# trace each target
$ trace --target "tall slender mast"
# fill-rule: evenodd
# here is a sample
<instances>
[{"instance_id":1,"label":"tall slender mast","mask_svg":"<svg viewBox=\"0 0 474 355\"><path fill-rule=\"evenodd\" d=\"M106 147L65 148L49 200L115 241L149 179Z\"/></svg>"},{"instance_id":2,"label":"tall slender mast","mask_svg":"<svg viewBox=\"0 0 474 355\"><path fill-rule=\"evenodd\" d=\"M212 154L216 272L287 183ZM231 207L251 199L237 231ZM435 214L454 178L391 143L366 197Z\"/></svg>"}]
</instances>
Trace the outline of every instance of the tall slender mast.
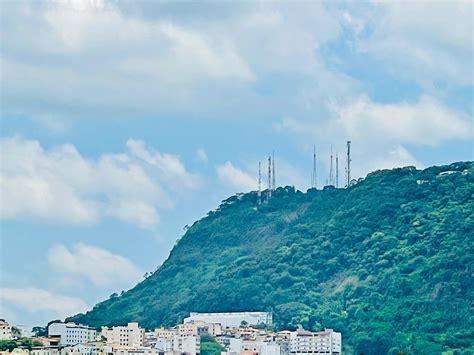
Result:
<instances>
[{"instance_id":1,"label":"tall slender mast","mask_svg":"<svg viewBox=\"0 0 474 355\"><path fill-rule=\"evenodd\" d=\"M275 190L276 186L274 185L276 185L275 180L275 161L274 150L272 153L272 190Z\"/></svg>"},{"instance_id":2,"label":"tall slender mast","mask_svg":"<svg viewBox=\"0 0 474 355\"><path fill-rule=\"evenodd\" d=\"M272 165L271 156L269 156L268 159L268 195L266 196L271 197L271 191L272 193L271 184L271 173Z\"/></svg>"},{"instance_id":3,"label":"tall slender mast","mask_svg":"<svg viewBox=\"0 0 474 355\"><path fill-rule=\"evenodd\" d=\"M335 185L336 189L338 187L339 179L339 174L338 157L338 152L336 152L336 156L335 160L336 166Z\"/></svg>"},{"instance_id":4,"label":"tall slender mast","mask_svg":"<svg viewBox=\"0 0 474 355\"><path fill-rule=\"evenodd\" d=\"M259 162L258 181L258 204L261 204L261 162Z\"/></svg>"},{"instance_id":5,"label":"tall slender mast","mask_svg":"<svg viewBox=\"0 0 474 355\"><path fill-rule=\"evenodd\" d=\"M333 162L333 149L331 144L330 164L329 182L329 185L334 185L334 179Z\"/></svg>"},{"instance_id":6,"label":"tall slender mast","mask_svg":"<svg viewBox=\"0 0 474 355\"><path fill-rule=\"evenodd\" d=\"M311 187L313 188L317 188L317 179L316 162L316 149L314 144L313 159L313 167L312 176Z\"/></svg>"},{"instance_id":7,"label":"tall slender mast","mask_svg":"<svg viewBox=\"0 0 474 355\"><path fill-rule=\"evenodd\" d=\"M351 141L347 141L347 166L346 170L347 176L347 187L351 186L350 185L351 179L351 159L350 155Z\"/></svg>"}]
</instances>

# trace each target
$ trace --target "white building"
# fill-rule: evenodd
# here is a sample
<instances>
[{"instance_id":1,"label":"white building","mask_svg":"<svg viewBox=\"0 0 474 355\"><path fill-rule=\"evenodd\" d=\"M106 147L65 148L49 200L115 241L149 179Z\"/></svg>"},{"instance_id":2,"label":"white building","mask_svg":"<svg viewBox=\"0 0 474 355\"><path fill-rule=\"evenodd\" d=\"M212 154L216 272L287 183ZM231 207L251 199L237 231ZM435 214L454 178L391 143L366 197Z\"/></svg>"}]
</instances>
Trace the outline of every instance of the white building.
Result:
<instances>
[{"instance_id":1,"label":"white building","mask_svg":"<svg viewBox=\"0 0 474 355\"><path fill-rule=\"evenodd\" d=\"M30 355L61 355L61 348L60 348L56 346L46 346L42 347L35 347L30 351Z\"/></svg>"},{"instance_id":2,"label":"white building","mask_svg":"<svg viewBox=\"0 0 474 355\"><path fill-rule=\"evenodd\" d=\"M185 353L186 354L199 354L200 352L200 337L198 336L175 336L173 340L173 351L181 354Z\"/></svg>"},{"instance_id":3,"label":"white building","mask_svg":"<svg viewBox=\"0 0 474 355\"><path fill-rule=\"evenodd\" d=\"M162 329L155 329L156 339L154 346L160 353L171 354L180 354L184 353L189 354L200 354L200 335L197 334L197 329L193 328L171 329Z\"/></svg>"},{"instance_id":4,"label":"white building","mask_svg":"<svg viewBox=\"0 0 474 355\"><path fill-rule=\"evenodd\" d=\"M131 322L126 326L115 326L111 328L102 327L101 331L101 335L107 339L107 344L114 345L137 348L143 347L143 343L145 336L145 330L139 327L139 324L136 322Z\"/></svg>"},{"instance_id":5,"label":"white building","mask_svg":"<svg viewBox=\"0 0 474 355\"><path fill-rule=\"evenodd\" d=\"M194 321L201 321L210 324L216 323L221 325L224 328L231 328L238 327L244 322L249 325L255 325L259 324L272 325L272 314L269 312L239 312L217 313L203 313L191 312L190 316L184 319L184 323L188 323Z\"/></svg>"},{"instance_id":6,"label":"white building","mask_svg":"<svg viewBox=\"0 0 474 355\"><path fill-rule=\"evenodd\" d=\"M341 333L333 331L332 329L326 329L321 332L310 332L300 327L294 332L290 332L289 346L290 354L307 355L337 355L341 354L342 342Z\"/></svg>"},{"instance_id":7,"label":"white building","mask_svg":"<svg viewBox=\"0 0 474 355\"><path fill-rule=\"evenodd\" d=\"M54 322L56 323L51 323L48 327L48 337L57 337L60 339L59 344L60 346L74 345L87 342L94 341L96 337L97 333L93 328L83 325L72 323Z\"/></svg>"},{"instance_id":8,"label":"white building","mask_svg":"<svg viewBox=\"0 0 474 355\"><path fill-rule=\"evenodd\" d=\"M3 319L0 319L0 340L8 340L12 339L12 336L11 325Z\"/></svg>"}]
</instances>

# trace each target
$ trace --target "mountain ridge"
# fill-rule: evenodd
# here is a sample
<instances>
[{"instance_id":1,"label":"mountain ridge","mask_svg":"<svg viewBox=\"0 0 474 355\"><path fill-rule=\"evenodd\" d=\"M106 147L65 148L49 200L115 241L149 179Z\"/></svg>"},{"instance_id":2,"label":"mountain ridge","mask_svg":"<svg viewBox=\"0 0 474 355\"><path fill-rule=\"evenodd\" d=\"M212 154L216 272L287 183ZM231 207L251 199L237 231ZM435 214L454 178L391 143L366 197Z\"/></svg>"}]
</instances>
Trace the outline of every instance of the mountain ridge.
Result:
<instances>
[{"instance_id":1,"label":"mountain ridge","mask_svg":"<svg viewBox=\"0 0 474 355\"><path fill-rule=\"evenodd\" d=\"M67 319L95 326L122 324L130 320L140 321L147 328L178 323L192 311L227 311L264 310L273 311L277 327L295 328L299 324L314 330L326 327L342 331L346 341L346 348L360 353L371 347L379 353L402 351L434 354L444 349L468 349L474 342L474 318L471 314L473 295L474 189L473 162L458 162L448 165L432 167L422 170L411 167L375 171L348 189L325 188L321 190L311 189L304 193L288 186L277 188L267 204L258 204L257 192L235 195L223 201L217 209L193 224L176 244L166 261L150 276L122 295L99 303L89 312Z\"/></svg>"}]
</instances>

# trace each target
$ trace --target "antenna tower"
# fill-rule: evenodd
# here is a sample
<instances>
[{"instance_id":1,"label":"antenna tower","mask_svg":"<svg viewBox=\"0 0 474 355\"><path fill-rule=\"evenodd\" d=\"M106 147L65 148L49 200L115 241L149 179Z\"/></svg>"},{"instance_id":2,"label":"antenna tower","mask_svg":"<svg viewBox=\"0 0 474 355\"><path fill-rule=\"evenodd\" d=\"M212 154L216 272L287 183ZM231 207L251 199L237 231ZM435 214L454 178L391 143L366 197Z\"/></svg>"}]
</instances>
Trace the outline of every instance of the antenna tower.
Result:
<instances>
[{"instance_id":1,"label":"antenna tower","mask_svg":"<svg viewBox=\"0 0 474 355\"><path fill-rule=\"evenodd\" d=\"M275 181L275 164L274 149L272 152L272 190L275 190L276 186Z\"/></svg>"},{"instance_id":2,"label":"antenna tower","mask_svg":"<svg viewBox=\"0 0 474 355\"><path fill-rule=\"evenodd\" d=\"M333 160L333 149L331 144L330 164L329 182L329 185L334 185L334 177Z\"/></svg>"},{"instance_id":3,"label":"antenna tower","mask_svg":"<svg viewBox=\"0 0 474 355\"><path fill-rule=\"evenodd\" d=\"M272 189L271 188L272 184L271 186L272 166L271 156L269 156L268 159L268 193L267 198L270 198L271 196Z\"/></svg>"},{"instance_id":4,"label":"antenna tower","mask_svg":"<svg viewBox=\"0 0 474 355\"><path fill-rule=\"evenodd\" d=\"M347 179L347 187L351 186L350 185L351 179L351 160L350 153L351 145L351 141L347 141L347 165L346 169Z\"/></svg>"},{"instance_id":5,"label":"antenna tower","mask_svg":"<svg viewBox=\"0 0 474 355\"><path fill-rule=\"evenodd\" d=\"M261 204L261 162L259 162L258 181L258 204Z\"/></svg>"},{"instance_id":6,"label":"antenna tower","mask_svg":"<svg viewBox=\"0 0 474 355\"><path fill-rule=\"evenodd\" d=\"M316 162L316 149L314 144L313 157L313 167L312 176L311 187L313 188L317 188L317 179Z\"/></svg>"},{"instance_id":7,"label":"antenna tower","mask_svg":"<svg viewBox=\"0 0 474 355\"><path fill-rule=\"evenodd\" d=\"M336 165L335 182L335 187L338 188L339 178L339 171L338 156L338 152L336 152L336 156L335 161Z\"/></svg>"}]
</instances>

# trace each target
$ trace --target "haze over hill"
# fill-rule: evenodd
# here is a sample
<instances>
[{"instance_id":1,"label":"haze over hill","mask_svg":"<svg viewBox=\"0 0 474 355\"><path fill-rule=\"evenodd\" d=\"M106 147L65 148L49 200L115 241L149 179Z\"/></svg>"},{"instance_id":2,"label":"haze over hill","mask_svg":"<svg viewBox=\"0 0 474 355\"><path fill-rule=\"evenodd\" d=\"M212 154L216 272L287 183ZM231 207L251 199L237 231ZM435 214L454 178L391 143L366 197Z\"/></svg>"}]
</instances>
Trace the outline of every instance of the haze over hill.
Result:
<instances>
[{"instance_id":1,"label":"haze over hill","mask_svg":"<svg viewBox=\"0 0 474 355\"><path fill-rule=\"evenodd\" d=\"M272 310L277 328L294 328L300 324L309 329L329 327L342 331L348 345L362 351L369 346L379 354L398 349L432 354L444 348L466 348L473 344L474 319L470 303L474 296L472 277L474 261L474 219L473 215L474 167L472 162L460 162L445 166L436 166L421 171L411 167L373 172L357 184L347 189L326 188L322 190L309 189L305 194L290 187L278 188L268 203L259 205L256 192L233 196L226 200L214 211L192 225L177 243L167 260L150 276L129 291L98 304L89 313L72 316L70 320L95 326L121 324L131 320L138 321L148 328L178 323L191 311L219 311Z\"/></svg>"}]
</instances>

